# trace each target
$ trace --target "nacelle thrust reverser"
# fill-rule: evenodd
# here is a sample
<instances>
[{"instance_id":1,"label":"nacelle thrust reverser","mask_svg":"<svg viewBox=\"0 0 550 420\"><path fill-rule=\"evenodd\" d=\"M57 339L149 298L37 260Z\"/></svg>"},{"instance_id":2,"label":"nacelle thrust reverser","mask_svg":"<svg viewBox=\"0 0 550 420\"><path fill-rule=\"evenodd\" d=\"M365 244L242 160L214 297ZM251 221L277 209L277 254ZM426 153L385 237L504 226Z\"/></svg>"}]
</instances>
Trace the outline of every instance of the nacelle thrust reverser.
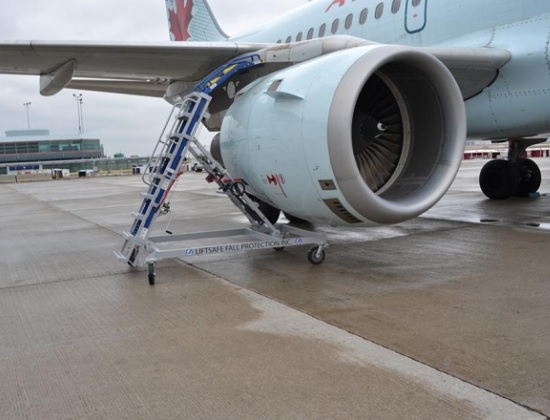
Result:
<instances>
[{"instance_id":1,"label":"nacelle thrust reverser","mask_svg":"<svg viewBox=\"0 0 550 420\"><path fill-rule=\"evenodd\" d=\"M376 45L339 51L285 69L253 82L240 92L224 118L220 135L220 150L225 165L233 177L245 180L251 193L267 203L299 218L334 225L372 226L397 223L417 216L432 207L444 194L452 183L462 160L466 133L466 119L462 95L452 75L441 62L429 54L407 47Z\"/></svg>"}]
</instances>

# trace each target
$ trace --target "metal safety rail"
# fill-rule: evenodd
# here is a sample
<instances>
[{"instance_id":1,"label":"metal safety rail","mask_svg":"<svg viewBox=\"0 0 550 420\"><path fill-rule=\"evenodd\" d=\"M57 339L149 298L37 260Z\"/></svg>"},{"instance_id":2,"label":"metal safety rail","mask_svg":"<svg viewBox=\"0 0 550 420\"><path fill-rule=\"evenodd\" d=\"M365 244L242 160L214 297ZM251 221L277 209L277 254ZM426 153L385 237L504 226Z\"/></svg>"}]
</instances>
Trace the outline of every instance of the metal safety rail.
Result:
<instances>
[{"instance_id":1,"label":"metal safety rail","mask_svg":"<svg viewBox=\"0 0 550 420\"><path fill-rule=\"evenodd\" d=\"M149 264L149 283L154 285L155 271L155 262L166 258L198 256L202 254L201 249L216 249L231 252L249 249L268 248L280 249L289 246L317 244L308 255L308 259L314 264L320 264L324 259L324 248L327 244L323 235L287 226L275 227L260 210L259 204L246 193L246 183L241 180L233 180L226 170L194 136L201 122L209 118L208 107L212 99L210 94L239 72L263 63L257 54L249 54L235 59L223 65L196 85L192 93L185 96L181 102L175 105L154 150L143 179L149 187L138 212L133 213L134 221L129 232L124 232L125 241L121 251L116 253L118 259L135 267ZM149 238L152 227L158 216L170 212L170 207L167 198L178 177L182 174L182 166L187 154L192 154L209 174L207 180L217 184L221 192L227 195L233 203L248 219L253 227L248 229L237 229ZM230 243L224 242L216 244L214 248L198 246L163 249L158 244L166 243L231 237L244 235L251 237L252 241ZM172 118L174 120L169 131L165 134Z\"/></svg>"}]
</instances>

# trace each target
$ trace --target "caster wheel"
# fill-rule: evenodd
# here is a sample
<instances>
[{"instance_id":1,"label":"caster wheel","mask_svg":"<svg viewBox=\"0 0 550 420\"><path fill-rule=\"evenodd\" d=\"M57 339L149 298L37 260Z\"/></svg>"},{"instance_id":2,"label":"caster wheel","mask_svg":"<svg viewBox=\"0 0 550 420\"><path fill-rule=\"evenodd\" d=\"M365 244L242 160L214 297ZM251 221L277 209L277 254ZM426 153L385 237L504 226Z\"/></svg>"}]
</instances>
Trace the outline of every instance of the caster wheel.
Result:
<instances>
[{"instance_id":1,"label":"caster wheel","mask_svg":"<svg viewBox=\"0 0 550 420\"><path fill-rule=\"evenodd\" d=\"M151 286L155 284L155 279L156 275L155 271L155 267L153 264L149 264L148 267L148 277L149 283Z\"/></svg>"},{"instance_id":2,"label":"caster wheel","mask_svg":"<svg viewBox=\"0 0 550 420\"><path fill-rule=\"evenodd\" d=\"M307 257L309 262L314 265L318 265L322 263L324 261L325 257L325 252L326 251L322 250L318 253L319 247L315 246L308 251Z\"/></svg>"}]
</instances>

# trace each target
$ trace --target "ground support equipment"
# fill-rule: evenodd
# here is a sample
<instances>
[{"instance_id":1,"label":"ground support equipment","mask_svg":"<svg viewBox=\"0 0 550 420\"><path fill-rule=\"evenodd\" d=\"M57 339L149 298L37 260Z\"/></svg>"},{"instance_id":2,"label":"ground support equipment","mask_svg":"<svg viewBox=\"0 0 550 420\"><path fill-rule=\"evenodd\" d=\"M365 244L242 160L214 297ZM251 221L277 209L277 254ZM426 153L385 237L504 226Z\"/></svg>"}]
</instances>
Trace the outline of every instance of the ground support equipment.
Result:
<instances>
[{"instance_id":1,"label":"ground support equipment","mask_svg":"<svg viewBox=\"0 0 550 420\"><path fill-rule=\"evenodd\" d=\"M308 254L308 260L313 264L320 264L324 260L327 243L324 235L284 225L274 226L260 210L259 205L246 192L246 183L242 180L234 180L225 169L195 137L196 132L201 123L209 118L208 107L212 99L211 94L214 90L222 86L237 73L262 64L261 58L254 54L249 54L230 61L219 68L198 84L193 91L175 105L159 139L142 179L149 187L138 212L133 213L134 221L131 230L124 233L125 241L121 251L115 253L118 259L134 267L148 264L148 276L151 286L155 281L155 263L163 259L179 257L192 257L217 253L272 248L279 250L288 246L315 244ZM160 214L167 214L170 210L168 199L171 190L180 175L187 154L191 154L203 167L208 174L207 182L215 182L219 188L248 219L251 224L251 228L244 228L185 234L149 237L152 226ZM197 244L197 241L213 240L226 239L212 244ZM178 244L176 248L166 248L165 244ZM170 130L166 129L174 119ZM186 246L184 242L195 242Z\"/></svg>"}]
</instances>

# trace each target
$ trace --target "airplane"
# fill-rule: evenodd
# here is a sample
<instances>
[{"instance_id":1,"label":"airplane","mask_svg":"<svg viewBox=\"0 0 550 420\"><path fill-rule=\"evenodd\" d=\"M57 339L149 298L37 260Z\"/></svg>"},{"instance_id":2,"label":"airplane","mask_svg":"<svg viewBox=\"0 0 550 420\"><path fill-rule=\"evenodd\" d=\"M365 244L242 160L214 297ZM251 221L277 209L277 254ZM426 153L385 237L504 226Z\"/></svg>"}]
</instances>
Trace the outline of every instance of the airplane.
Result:
<instances>
[{"instance_id":1,"label":"airplane","mask_svg":"<svg viewBox=\"0 0 550 420\"><path fill-rule=\"evenodd\" d=\"M176 104L213 70L239 56L253 54L261 59L261 65L235 75L213 94L206 127L219 133L212 145L212 154L225 166L234 178L246 180L247 192L254 196L269 219L275 221L282 210L289 218L340 226L375 226L398 223L417 216L434 206L449 188L461 164L466 137L509 142L509 158L489 161L480 172L480 188L491 200L536 193L541 183L540 170L532 160L523 158L526 147L547 140L539 135L550 131L550 63L549 38L550 3L534 0L314 0L260 27L231 37L223 32L207 0L166 0L171 40L165 43L110 43L25 41L0 43L0 73L40 75L40 94L53 96L64 88L159 97Z\"/></svg>"}]
</instances>

